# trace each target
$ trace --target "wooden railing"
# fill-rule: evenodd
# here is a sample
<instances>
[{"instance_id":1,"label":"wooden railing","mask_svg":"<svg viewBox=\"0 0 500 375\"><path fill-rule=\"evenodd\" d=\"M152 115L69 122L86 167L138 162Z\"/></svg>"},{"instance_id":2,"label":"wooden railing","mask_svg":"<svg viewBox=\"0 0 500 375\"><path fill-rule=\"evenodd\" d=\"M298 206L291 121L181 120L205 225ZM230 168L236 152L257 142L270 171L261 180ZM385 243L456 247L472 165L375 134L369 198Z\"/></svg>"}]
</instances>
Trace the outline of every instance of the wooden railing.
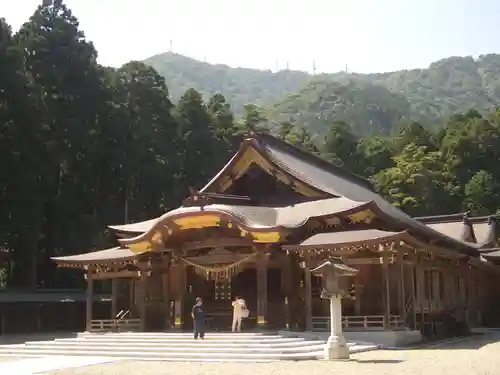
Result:
<instances>
[{"instance_id":1,"label":"wooden railing","mask_svg":"<svg viewBox=\"0 0 500 375\"><path fill-rule=\"evenodd\" d=\"M369 315L367 316L343 316L342 320L343 330L380 330L384 329L384 315ZM330 317L312 317L312 327L313 331L330 331ZM390 315L389 322L390 329L401 329L405 326L404 322L399 315Z\"/></svg>"},{"instance_id":2,"label":"wooden railing","mask_svg":"<svg viewBox=\"0 0 500 375\"><path fill-rule=\"evenodd\" d=\"M141 324L141 320L138 318L131 318L127 319L99 319L91 320L89 332L112 332L135 331L139 331Z\"/></svg>"}]
</instances>

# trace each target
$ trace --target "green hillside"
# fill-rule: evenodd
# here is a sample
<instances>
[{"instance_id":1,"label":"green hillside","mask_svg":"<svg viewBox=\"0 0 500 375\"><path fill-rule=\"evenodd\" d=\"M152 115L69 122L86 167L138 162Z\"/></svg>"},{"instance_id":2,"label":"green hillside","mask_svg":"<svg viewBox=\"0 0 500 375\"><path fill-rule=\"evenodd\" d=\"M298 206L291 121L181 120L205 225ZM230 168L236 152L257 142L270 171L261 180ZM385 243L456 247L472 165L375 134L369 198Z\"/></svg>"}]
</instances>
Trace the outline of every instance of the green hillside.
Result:
<instances>
[{"instance_id":1,"label":"green hillside","mask_svg":"<svg viewBox=\"0 0 500 375\"><path fill-rule=\"evenodd\" d=\"M149 58L143 61L154 68L165 78L171 94L175 101L181 97L184 92L190 88L194 88L207 98L216 93L222 93L229 101L235 113L242 113L245 104L255 104L261 106L266 106L278 102L286 95L300 89L311 78L307 73L296 71L281 71L277 73L262 70L239 68L232 68L225 65L213 65L180 55L172 53L163 53Z\"/></svg>"},{"instance_id":2,"label":"green hillside","mask_svg":"<svg viewBox=\"0 0 500 375\"><path fill-rule=\"evenodd\" d=\"M410 118L431 126L454 113L467 111L471 108L486 111L497 106L500 102L500 55L491 54L474 59L470 57L452 57L435 62L425 69L417 69L378 74L354 74L340 73L312 76L304 72L285 70L276 73L253 69L233 68L223 65L213 65L172 53L163 53L144 60L165 77L172 97L177 100L187 88L195 88L207 98L218 92L225 96L237 115L242 113L244 105L249 103L268 108L267 113L271 121L294 119L316 131L322 130L319 120L337 118L349 122L358 133L374 134L385 131L392 126L391 122L400 118Z\"/></svg>"}]
</instances>

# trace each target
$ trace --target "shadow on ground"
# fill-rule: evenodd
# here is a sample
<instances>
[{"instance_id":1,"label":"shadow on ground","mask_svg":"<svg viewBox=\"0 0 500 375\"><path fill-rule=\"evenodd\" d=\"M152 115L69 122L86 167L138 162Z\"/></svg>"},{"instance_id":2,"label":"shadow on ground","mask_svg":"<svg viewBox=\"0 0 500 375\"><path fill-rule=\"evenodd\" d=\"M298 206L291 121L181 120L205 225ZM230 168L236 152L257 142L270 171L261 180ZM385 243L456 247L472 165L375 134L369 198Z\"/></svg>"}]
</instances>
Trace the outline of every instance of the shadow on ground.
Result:
<instances>
[{"instance_id":1,"label":"shadow on ground","mask_svg":"<svg viewBox=\"0 0 500 375\"><path fill-rule=\"evenodd\" d=\"M430 342L424 343L415 347L407 348L409 350L472 350L479 349L487 345L500 341L500 332L491 332L483 334L479 333L457 338L452 338L438 341L434 342Z\"/></svg>"},{"instance_id":2,"label":"shadow on ground","mask_svg":"<svg viewBox=\"0 0 500 375\"><path fill-rule=\"evenodd\" d=\"M0 345L9 345L22 344L28 341L51 341L55 339L68 338L76 338L78 333L62 332L54 332L52 333L44 333L22 334L12 334L0 335Z\"/></svg>"},{"instance_id":3,"label":"shadow on ground","mask_svg":"<svg viewBox=\"0 0 500 375\"><path fill-rule=\"evenodd\" d=\"M396 364L404 362L403 360L367 360L351 359L352 362L354 362L362 364Z\"/></svg>"}]
</instances>

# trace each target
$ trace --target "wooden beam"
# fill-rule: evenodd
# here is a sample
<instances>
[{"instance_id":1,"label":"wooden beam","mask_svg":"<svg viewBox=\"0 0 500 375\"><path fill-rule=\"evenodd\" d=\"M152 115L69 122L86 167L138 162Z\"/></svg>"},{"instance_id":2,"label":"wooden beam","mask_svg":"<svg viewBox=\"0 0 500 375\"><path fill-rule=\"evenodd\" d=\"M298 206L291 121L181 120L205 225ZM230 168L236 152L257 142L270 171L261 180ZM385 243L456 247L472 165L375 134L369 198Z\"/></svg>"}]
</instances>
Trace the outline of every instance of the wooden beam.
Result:
<instances>
[{"instance_id":1,"label":"wooden beam","mask_svg":"<svg viewBox=\"0 0 500 375\"><path fill-rule=\"evenodd\" d=\"M129 278L140 278L141 272L142 271L114 271L112 272L106 272L94 273L90 274L94 280L106 280L110 279Z\"/></svg>"},{"instance_id":2,"label":"wooden beam","mask_svg":"<svg viewBox=\"0 0 500 375\"><path fill-rule=\"evenodd\" d=\"M187 242L181 247L182 251L187 251L206 248L217 247L227 247L248 246L252 246L254 242L246 238L209 238L201 241L197 241Z\"/></svg>"},{"instance_id":3,"label":"wooden beam","mask_svg":"<svg viewBox=\"0 0 500 375\"><path fill-rule=\"evenodd\" d=\"M379 264L383 264L384 261L382 257L377 257L379 258L347 258L344 260L346 264L351 265L358 265ZM387 264L390 264L389 260L387 260Z\"/></svg>"}]
</instances>

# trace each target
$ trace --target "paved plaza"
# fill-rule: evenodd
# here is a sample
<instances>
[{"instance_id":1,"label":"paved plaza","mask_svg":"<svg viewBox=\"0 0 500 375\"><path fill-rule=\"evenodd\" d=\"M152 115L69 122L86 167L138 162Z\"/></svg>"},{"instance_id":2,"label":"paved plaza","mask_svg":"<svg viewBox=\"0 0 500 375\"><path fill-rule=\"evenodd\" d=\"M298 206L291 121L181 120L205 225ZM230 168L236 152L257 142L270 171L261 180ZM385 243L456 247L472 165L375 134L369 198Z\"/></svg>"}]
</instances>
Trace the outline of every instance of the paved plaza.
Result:
<instances>
[{"instance_id":1,"label":"paved plaza","mask_svg":"<svg viewBox=\"0 0 500 375\"><path fill-rule=\"evenodd\" d=\"M288 362L282 361L267 363L206 363L152 362L121 360L112 362L86 366L74 367L48 372L36 372L22 367L22 363L31 360L15 358L9 359L1 358L0 371L4 374L29 374L42 373L52 375L153 375L173 374L178 375L251 375L259 374L288 375L318 375L331 374L354 375L369 375L373 374L382 375L422 375L498 375L500 370L500 333L494 332L485 335L413 350L383 350L354 354L349 362L304 361L296 362ZM15 368L15 364L20 365L19 369ZM75 362L73 366L79 365Z\"/></svg>"}]
</instances>

